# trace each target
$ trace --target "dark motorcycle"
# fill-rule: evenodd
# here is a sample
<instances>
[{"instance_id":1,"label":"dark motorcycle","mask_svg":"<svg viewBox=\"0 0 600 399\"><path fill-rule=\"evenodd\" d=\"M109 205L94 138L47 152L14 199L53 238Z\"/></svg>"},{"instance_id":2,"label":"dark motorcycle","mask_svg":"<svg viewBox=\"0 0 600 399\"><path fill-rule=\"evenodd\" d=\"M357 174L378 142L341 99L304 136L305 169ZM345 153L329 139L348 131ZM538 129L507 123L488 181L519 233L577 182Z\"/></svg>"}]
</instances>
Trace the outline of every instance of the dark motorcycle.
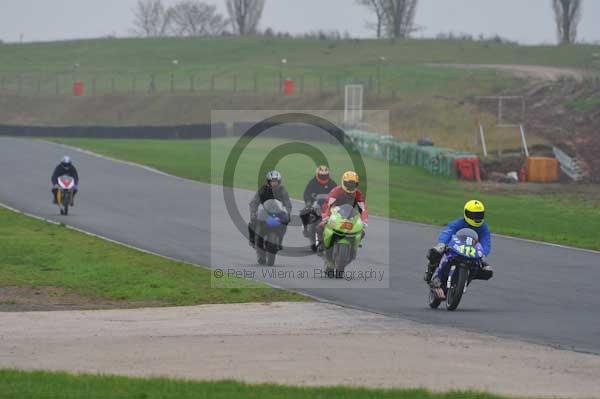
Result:
<instances>
[{"instance_id":1,"label":"dark motorcycle","mask_svg":"<svg viewBox=\"0 0 600 399\"><path fill-rule=\"evenodd\" d=\"M463 229L453 236L451 241L446 248L444 255L449 263L447 276L439 276L442 280L442 284L440 288L436 288L430 287L429 296L429 306L434 309L437 309L443 300L446 300L446 306L447 310L452 311L456 310L467 288L473 280L488 280L492 278L493 274L492 270L484 270L483 256L483 249L481 245L478 241L478 236L476 232L470 229Z\"/></svg>"},{"instance_id":2,"label":"dark motorcycle","mask_svg":"<svg viewBox=\"0 0 600 399\"><path fill-rule=\"evenodd\" d=\"M304 236L308 238L310 242L312 251L317 252L318 237L317 230L318 226L322 219L321 214L323 205L327 198L327 194L320 194L315 197L313 203L300 212L300 217L304 225L308 226L304 232Z\"/></svg>"}]
</instances>

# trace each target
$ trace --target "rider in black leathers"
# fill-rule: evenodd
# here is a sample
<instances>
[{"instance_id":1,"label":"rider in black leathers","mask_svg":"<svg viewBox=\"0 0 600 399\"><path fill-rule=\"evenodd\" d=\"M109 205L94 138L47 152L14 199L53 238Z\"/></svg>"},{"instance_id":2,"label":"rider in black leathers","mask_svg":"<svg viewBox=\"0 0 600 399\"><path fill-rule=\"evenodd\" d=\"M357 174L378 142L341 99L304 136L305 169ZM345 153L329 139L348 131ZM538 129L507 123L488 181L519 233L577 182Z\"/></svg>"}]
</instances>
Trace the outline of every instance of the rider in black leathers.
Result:
<instances>
[{"instance_id":1,"label":"rider in black leathers","mask_svg":"<svg viewBox=\"0 0 600 399\"><path fill-rule=\"evenodd\" d=\"M300 211L300 217L302 221L304 234L306 235L307 229L308 217L305 215L309 215L312 210L313 203L317 196L322 194L327 195L337 186L336 182L330 178L330 171L328 167L324 165L322 165L317 168L315 175L307 184L303 196L305 204L305 208Z\"/></svg>"},{"instance_id":2,"label":"rider in black leathers","mask_svg":"<svg viewBox=\"0 0 600 399\"><path fill-rule=\"evenodd\" d=\"M79 180L79 176L77 170L73 164L71 158L66 155L56 167L51 177L51 181L53 186L52 190L53 196L53 201L55 204L57 203L56 196L58 189L58 177L66 175L72 177L75 181L75 189L73 190L73 194L70 206L74 206L74 198L78 190Z\"/></svg>"},{"instance_id":3,"label":"rider in black leathers","mask_svg":"<svg viewBox=\"0 0 600 399\"><path fill-rule=\"evenodd\" d=\"M292 207L288 192L282 184L282 175L277 171L271 171L267 173L266 182L257 192L249 205L250 209L250 223L248 224L249 238L249 243L253 248L255 245L255 233L258 227L257 217L259 205L263 204L267 201L273 199L281 201L288 214L288 216L291 215Z\"/></svg>"}]
</instances>

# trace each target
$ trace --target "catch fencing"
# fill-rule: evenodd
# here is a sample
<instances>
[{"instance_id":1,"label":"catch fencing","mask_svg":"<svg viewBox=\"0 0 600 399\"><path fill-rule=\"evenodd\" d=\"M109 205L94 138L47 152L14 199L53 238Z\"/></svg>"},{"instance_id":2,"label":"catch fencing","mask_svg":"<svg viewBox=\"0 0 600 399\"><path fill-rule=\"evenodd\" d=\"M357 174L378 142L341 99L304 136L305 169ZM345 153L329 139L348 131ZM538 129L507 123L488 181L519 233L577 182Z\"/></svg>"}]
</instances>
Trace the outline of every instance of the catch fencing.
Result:
<instances>
[{"instance_id":1,"label":"catch fencing","mask_svg":"<svg viewBox=\"0 0 600 399\"><path fill-rule=\"evenodd\" d=\"M366 94L384 98L397 98L399 91L373 75L321 74L295 73L291 74L263 73L254 73L250 72L241 74L198 72L167 72L148 74L117 72L113 73L87 73L75 72L71 73L15 72L0 73L0 95L55 96L73 96L76 83L82 81L82 90L80 95L89 96L118 94L123 95L144 95L206 93L248 93L283 94L286 80L291 79L294 83L294 94L343 94L347 84L359 84L364 86Z\"/></svg>"}]
</instances>

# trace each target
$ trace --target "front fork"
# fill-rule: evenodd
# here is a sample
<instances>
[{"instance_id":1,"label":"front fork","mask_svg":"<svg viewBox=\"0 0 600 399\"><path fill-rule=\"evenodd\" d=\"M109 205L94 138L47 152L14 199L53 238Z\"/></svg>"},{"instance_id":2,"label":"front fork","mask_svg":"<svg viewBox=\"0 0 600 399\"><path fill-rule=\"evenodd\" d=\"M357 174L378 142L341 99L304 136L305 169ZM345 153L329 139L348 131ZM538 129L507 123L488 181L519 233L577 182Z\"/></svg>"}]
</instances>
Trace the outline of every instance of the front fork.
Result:
<instances>
[{"instance_id":1,"label":"front fork","mask_svg":"<svg viewBox=\"0 0 600 399\"><path fill-rule=\"evenodd\" d=\"M452 282L452 278L454 274L458 269L457 265L452 265L448 274L448 276L446 286L446 293L451 288ZM469 273L469 278L466 283L463 292L463 294L467 292L467 289L471 281L470 275L470 271Z\"/></svg>"}]
</instances>

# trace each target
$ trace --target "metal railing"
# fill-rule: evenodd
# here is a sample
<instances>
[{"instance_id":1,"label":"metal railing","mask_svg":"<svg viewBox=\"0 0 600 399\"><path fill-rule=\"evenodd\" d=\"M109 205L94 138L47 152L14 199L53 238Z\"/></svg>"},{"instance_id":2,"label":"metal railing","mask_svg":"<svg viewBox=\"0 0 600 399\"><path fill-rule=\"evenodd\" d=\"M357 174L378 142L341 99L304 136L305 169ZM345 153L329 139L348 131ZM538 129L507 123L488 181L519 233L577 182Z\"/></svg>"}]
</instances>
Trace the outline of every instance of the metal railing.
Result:
<instances>
[{"instance_id":1,"label":"metal railing","mask_svg":"<svg viewBox=\"0 0 600 399\"><path fill-rule=\"evenodd\" d=\"M576 158L573 158L557 147L553 147L553 151L555 156L558 160L560 165L561 170L568 176L575 181L579 181L583 179L583 174L579 163Z\"/></svg>"}]
</instances>

